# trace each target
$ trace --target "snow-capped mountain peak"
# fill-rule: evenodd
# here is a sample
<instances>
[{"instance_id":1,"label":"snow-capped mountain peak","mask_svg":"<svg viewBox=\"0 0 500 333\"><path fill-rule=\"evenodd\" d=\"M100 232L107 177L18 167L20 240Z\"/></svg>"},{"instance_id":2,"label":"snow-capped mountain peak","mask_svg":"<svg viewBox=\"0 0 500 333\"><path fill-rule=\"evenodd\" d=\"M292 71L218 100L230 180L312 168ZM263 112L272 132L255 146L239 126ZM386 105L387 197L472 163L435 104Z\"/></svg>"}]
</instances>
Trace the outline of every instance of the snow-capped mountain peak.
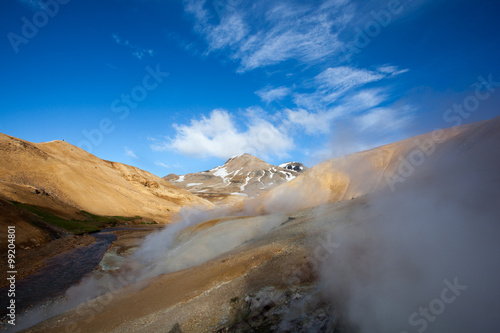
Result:
<instances>
[{"instance_id":1,"label":"snow-capped mountain peak","mask_svg":"<svg viewBox=\"0 0 500 333\"><path fill-rule=\"evenodd\" d=\"M172 182L176 185L202 197L215 202L226 202L230 199L232 200L237 196L240 201L242 196L247 197L253 197L263 192L295 178L303 171L307 169L302 163L296 162L290 162L275 166L247 153L231 157L222 165L206 171L179 176L170 174L164 178Z\"/></svg>"}]
</instances>

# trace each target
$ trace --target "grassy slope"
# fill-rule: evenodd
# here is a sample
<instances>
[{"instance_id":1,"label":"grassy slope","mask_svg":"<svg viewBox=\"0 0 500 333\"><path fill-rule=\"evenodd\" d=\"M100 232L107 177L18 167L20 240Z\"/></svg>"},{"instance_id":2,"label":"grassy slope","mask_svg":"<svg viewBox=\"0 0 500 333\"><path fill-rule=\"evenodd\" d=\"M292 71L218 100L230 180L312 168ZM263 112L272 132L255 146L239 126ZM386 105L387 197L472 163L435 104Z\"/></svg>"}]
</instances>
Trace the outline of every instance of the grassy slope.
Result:
<instances>
[{"instance_id":1,"label":"grassy slope","mask_svg":"<svg viewBox=\"0 0 500 333\"><path fill-rule=\"evenodd\" d=\"M65 219L58 216L41 207L17 202L11 202L16 206L34 215L48 223L64 229L74 234L81 234L91 232L95 232L107 227L111 227L115 226L121 222L134 222L142 218L139 216L130 217L116 216L101 216L92 214L85 211L81 211L82 219Z\"/></svg>"}]
</instances>

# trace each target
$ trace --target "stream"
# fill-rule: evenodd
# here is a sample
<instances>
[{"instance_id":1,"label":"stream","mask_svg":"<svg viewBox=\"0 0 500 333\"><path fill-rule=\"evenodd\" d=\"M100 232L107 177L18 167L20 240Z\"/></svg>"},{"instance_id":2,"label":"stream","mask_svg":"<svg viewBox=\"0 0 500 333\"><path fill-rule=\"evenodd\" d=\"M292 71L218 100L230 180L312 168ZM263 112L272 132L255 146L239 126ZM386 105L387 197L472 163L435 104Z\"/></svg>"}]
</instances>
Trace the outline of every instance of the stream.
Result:
<instances>
[{"instance_id":1,"label":"stream","mask_svg":"<svg viewBox=\"0 0 500 333\"><path fill-rule=\"evenodd\" d=\"M23 279L16 282L16 312L19 314L30 308L57 297L64 295L67 289L79 282L96 268L106 252L114 241L118 238L108 229L91 235L97 240L86 246L78 247L56 255L46 260L46 265L35 271L35 273ZM7 295L8 288L4 288L0 290L0 305L4 310L8 305L9 299Z\"/></svg>"}]
</instances>

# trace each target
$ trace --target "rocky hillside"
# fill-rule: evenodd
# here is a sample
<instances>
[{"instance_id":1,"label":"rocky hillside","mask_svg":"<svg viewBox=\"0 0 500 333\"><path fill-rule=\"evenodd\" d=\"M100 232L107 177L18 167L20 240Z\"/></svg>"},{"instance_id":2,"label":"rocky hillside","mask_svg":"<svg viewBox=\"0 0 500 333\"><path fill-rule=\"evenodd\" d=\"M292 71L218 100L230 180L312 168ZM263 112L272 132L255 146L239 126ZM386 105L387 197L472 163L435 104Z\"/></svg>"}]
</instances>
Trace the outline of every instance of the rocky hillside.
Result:
<instances>
[{"instance_id":1,"label":"rocky hillside","mask_svg":"<svg viewBox=\"0 0 500 333\"><path fill-rule=\"evenodd\" d=\"M227 203L236 201L242 198L253 197L270 189L294 179L301 173L307 169L303 164L296 162L283 163L279 166L275 166L249 154L242 154L231 158L222 165L206 171L179 176L174 174L171 174L163 178L186 190L196 195L215 203Z\"/></svg>"},{"instance_id":2,"label":"rocky hillside","mask_svg":"<svg viewBox=\"0 0 500 333\"><path fill-rule=\"evenodd\" d=\"M405 185L407 179L421 173L423 179L427 179L425 173L433 166L429 161L434 160L436 156L443 156L448 153L467 149L486 140L500 140L500 117L490 120L446 129L442 129L372 149L325 161L309 169L301 176L285 184L280 185L245 203L244 209L253 214L265 214L274 212L293 211L303 208L312 207L329 202L334 202L348 200L381 190L393 191Z\"/></svg>"},{"instance_id":3,"label":"rocky hillside","mask_svg":"<svg viewBox=\"0 0 500 333\"><path fill-rule=\"evenodd\" d=\"M26 234L20 232L17 236L20 242L32 240L33 245L47 241L56 230L49 230L42 225L42 221L32 221L42 216L47 221L51 220L65 226L68 231L77 221L93 216L139 217L146 221L161 223L168 223L173 215L184 206L197 205L211 207L212 204L160 178L138 168L119 163L102 160L66 142L58 141L36 144L6 135L0 133L0 213L0 226L15 222Z\"/></svg>"}]
</instances>

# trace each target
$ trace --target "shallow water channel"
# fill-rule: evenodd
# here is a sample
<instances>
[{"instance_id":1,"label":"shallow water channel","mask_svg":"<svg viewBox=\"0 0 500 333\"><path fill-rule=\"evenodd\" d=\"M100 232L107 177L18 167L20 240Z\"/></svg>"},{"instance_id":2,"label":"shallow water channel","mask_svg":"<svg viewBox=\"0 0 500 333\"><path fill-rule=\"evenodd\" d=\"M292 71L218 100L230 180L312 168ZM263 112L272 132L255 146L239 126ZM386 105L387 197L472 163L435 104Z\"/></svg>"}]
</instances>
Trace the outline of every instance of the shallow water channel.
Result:
<instances>
[{"instance_id":1,"label":"shallow water channel","mask_svg":"<svg viewBox=\"0 0 500 333\"><path fill-rule=\"evenodd\" d=\"M16 282L16 312L20 313L29 308L55 298L64 294L68 288L82 280L87 275L91 273L96 268L106 252L114 241L118 238L108 229L91 235L97 240L86 246L77 247L54 256L46 260L46 265L39 269L33 274L23 279ZM3 308L7 307L9 300L7 297L7 287L0 290L0 306Z\"/></svg>"}]
</instances>

